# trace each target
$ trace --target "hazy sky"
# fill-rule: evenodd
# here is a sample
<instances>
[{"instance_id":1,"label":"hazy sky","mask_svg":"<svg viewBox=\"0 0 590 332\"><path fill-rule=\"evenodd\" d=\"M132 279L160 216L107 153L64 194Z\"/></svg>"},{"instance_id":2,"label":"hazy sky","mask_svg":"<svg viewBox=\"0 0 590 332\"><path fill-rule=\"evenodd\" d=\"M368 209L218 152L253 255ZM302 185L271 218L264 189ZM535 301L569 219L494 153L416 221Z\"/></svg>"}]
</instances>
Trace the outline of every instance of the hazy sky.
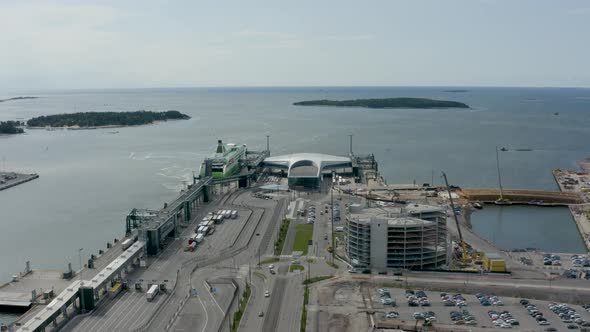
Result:
<instances>
[{"instance_id":1,"label":"hazy sky","mask_svg":"<svg viewBox=\"0 0 590 332\"><path fill-rule=\"evenodd\" d=\"M175 1L171 0L51 1L0 0L0 89L21 88L72 88L222 86L394 85L590 86L590 1L499 0L319 1L244 0L236 1Z\"/></svg>"}]
</instances>

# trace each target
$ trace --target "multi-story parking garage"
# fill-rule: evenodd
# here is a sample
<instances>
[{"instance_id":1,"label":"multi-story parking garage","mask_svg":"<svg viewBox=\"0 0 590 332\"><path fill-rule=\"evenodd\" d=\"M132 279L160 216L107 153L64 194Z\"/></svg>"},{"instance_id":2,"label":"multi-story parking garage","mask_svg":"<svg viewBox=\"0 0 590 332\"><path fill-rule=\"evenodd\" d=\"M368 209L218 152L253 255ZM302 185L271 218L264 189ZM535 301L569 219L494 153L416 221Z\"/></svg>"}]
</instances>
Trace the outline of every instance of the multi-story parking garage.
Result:
<instances>
[{"instance_id":1,"label":"multi-story parking garage","mask_svg":"<svg viewBox=\"0 0 590 332\"><path fill-rule=\"evenodd\" d=\"M358 205L351 205L347 214L346 233L347 253L353 265L361 268L384 269L434 269L446 264L448 247L447 243L445 214L442 209L426 205L391 208L369 208L363 209ZM424 219L417 218L417 216L424 215Z\"/></svg>"}]
</instances>

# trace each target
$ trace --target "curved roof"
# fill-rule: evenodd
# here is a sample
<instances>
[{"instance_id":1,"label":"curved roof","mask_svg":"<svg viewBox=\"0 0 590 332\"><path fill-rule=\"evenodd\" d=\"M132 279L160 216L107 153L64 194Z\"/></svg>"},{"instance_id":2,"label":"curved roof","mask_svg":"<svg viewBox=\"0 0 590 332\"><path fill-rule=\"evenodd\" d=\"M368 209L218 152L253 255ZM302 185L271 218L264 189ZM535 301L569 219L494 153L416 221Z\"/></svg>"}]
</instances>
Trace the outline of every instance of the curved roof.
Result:
<instances>
[{"instance_id":1,"label":"curved roof","mask_svg":"<svg viewBox=\"0 0 590 332\"><path fill-rule=\"evenodd\" d=\"M288 169L288 177L319 177L322 171L329 169L347 167L351 167L352 162L350 157L346 157L323 154L315 153L296 153L278 156L269 157L264 160L264 165L272 167L284 168Z\"/></svg>"}]
</instances>

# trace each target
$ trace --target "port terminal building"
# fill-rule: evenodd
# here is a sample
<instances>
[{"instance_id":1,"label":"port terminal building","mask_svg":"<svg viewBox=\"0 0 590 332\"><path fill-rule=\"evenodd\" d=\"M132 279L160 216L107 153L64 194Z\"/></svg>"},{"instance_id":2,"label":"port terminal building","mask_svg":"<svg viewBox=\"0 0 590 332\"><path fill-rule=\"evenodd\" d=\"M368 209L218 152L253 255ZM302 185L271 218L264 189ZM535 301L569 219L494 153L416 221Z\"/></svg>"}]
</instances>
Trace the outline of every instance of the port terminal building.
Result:
<instances>
[{"instance_id":1,"label":"port terminal building","mask_svg":"<svg viewBox=\"0 0 590 332\"><path fill-rule=\"evenodd\" d=\"M357 204L351 204L347 211L345 232L346 238L346 252L353 266L359 268L368 268L377 270L398 269L405 269L424 270L440 268L448 262L449 246L447 235L445 211L439 207L420 204L411 204L399 207L364 208Z\"/></svg>"},{"instance_id":2,"label":"port terminal building","mask_svg":"<svg viewBox=\"0 0 590 332\"><path fill-rule=\"evenodd\" d=\"M265 167L280 170L282 174L287 174L289 188L296 189L316 190L320 189L324 175L333 173L331 171L345 171L353 173L353 158L349 157L315 153L296 153L270 157L264 159L263 163Z\"/></svg>"}]
</instances>

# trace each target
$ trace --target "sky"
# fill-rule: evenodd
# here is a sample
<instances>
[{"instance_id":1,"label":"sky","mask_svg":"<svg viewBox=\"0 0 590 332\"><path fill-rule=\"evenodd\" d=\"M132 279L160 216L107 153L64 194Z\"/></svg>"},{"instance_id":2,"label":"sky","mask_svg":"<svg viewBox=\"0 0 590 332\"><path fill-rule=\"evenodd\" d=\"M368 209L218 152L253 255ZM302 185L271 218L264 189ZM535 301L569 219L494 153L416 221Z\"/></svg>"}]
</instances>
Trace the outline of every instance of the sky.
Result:
<instances>
[{"instance_id":1,"label":"sky","mask_svg":"<svg viewBox=\"0 0 590 332\"><path fill-rule=\"evenodd\" d=\"M54 1L0 0L0 89L19 89L188 87L243 86L513 86L590 87L590 1L546 0L449 0L291 1L244 1L152 0Z\"/></svg>"}]
</instances>

